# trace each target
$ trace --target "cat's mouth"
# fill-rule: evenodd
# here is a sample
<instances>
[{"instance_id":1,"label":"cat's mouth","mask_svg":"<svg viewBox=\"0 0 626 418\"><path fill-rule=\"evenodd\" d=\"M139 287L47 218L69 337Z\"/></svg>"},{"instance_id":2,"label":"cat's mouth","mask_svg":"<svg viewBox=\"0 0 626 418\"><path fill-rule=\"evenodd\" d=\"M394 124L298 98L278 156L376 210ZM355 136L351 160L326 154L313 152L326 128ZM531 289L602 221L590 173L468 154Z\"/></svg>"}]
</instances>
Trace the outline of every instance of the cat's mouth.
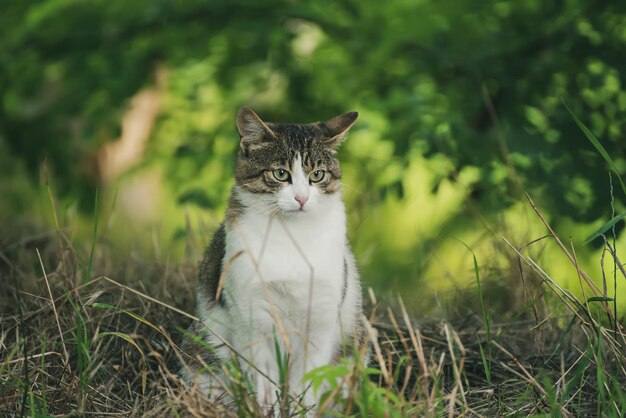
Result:
<instances>
[{"instance_id":1,"label":"cat's mouth","mask_svg":"<svg viewBox=\"0 0 626 418\"><path fill-rule=\"evenodd\" d=\"M306 213L308 213L310 212L309 208L305 207L301 207L299 208L295 208L284 211L285 214L288 214L294 216L301 216Z\"/></svg>"}]
</instances>

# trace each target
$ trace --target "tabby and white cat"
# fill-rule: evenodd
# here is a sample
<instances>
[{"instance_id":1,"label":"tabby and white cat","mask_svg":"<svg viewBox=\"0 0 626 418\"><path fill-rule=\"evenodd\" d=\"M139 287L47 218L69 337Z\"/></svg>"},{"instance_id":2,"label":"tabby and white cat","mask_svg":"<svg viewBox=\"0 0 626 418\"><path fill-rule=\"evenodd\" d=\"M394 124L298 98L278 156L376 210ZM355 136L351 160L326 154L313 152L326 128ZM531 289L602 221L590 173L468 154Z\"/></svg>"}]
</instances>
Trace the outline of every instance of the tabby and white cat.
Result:
<instances>
[{"instance_id":1,"label":"tabby and white cat","mask_svg":"<svg viewBox=\"0 0 626 418\"><path fill-rule=\"evenodd\" d=\"M233 187L225 220L213 237L200 268L197 295L197 316L202 320L191 325L189 332L200 336L206 344L198 344L188 337L183 344L183 350L192 357L181 373L189 381L198 381L203 391L212 398L223 397L225 387L219 372L207 370L206 365L220 365L232 359L236 352L243 370L249 377L260 404L267 407L275 406L280 378L279 356L287 357L289 392L294 398L305 393L304 402L308 407L316 402L311 390L307 391L301 379L309 371L320 366L334 363L343 355L352 353L347 347L361 346L365 338L365 319L362 314L361 286L354 258L346 238L346 217L341 195L341 171L335 152L359 114L355 112L347 113L327 121L310 124L288 124L264 123L251 109L241 108L236 119L241 139L235 174L236 183Z\"/></svg>"}]
</instances>

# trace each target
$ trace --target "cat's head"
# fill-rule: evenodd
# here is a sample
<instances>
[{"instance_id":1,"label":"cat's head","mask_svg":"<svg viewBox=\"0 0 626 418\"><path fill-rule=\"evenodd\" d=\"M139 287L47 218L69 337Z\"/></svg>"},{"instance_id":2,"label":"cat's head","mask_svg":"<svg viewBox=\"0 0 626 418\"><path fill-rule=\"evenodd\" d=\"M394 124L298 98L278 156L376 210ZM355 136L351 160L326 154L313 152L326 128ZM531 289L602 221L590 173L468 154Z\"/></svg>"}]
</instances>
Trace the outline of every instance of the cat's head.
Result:
<instances>
[{"instance_id":1,"label":"cat's head","mask_svg":"<svg viewBox=\"0 0 626 418\"><path fill-rule=\"evenodd\" d=\"M335 156L339 144L344 140L349 129L357 119L359 113L349 112L324 122L308 124L290 124L266 123L252 110L244 107L240 109L237 118L237 125L241 138L236 170L236 183L245 206L252 207L268 214L274 214L299 216L305 213L315 211L341 190L341 172L339 163Z\"/></svg>"}]
</instances>

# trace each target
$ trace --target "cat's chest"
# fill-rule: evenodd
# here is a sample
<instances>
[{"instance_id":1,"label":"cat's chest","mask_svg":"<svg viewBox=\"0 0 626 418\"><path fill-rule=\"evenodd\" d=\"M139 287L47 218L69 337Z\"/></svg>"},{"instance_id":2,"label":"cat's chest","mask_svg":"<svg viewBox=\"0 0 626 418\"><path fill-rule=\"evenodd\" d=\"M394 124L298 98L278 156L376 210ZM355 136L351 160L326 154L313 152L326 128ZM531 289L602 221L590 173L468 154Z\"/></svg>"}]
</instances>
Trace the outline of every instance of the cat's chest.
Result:
<instances>
[{"instance_id":1,"label":"cat's chest","mask_svg":"<svg viewBox=\"0 0 626 418\"><path fill-rule=\"evenodd\" d=\"M252 286L261 282L273 283L278 292L282 289L287 292L294 288L304 290L312 280L315 285L336 287L342 284L343 260L345 245L345 216L339 211L316 217L304 215L298 218L285 220L256 214L245 214L228 232L226 247L225 268L232 268L230 272L226 271L227 277L241 284L247 283Z\"/></svg>"}]
</instances>

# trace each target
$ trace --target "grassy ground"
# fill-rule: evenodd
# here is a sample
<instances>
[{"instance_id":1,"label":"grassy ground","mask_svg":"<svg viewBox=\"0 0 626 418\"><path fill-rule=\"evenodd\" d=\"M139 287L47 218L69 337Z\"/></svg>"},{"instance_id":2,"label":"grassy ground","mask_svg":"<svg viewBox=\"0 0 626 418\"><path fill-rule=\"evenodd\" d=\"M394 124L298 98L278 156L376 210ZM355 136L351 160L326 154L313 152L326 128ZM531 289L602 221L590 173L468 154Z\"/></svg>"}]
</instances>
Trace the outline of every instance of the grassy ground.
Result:
<instances>
[{"instance_id":1,"label":"grassy ground","mask_svg":"<svg viewBox=\"0 0 626 418\"><path fill-rule=\"evenodd\" d=\"M130 254L116 254L113 245L101 239L95 245L72 242L62 230L47 231L31 226L4 224L0 245L0 416L259 416L262 412L245 390L245 381L233 371L231 389L237 402L231 410L207 400L193 387L187 387L175 376L179 361L186 357L180 350L182 332L193 319L195 266L142 260ZM500 294L492 295L493 283L503 272L481 275L480 264L476 265L477 292L473 295L453 295L453 304L461 308L445 320L416 320L399 302L380 304L370 292L368 312L373 329L372 358L369 369L349 362L319 370L312 374L313 385L325 379L334 382L322 408L326 413L341 416L604 416L621 417L626 413L626 336L622 318L616 321L611 299L602 291L586 284L586 299L580 301L558 287L525 252L510 245L511 260L520 281L514 288L500 288ZM493 309L495 297L517 300L507 308ZM286 400L282 409L297 417L300 411ZM585 274L573 266L572 271L585 283ZM476 312L462 306L477 306Z\"/></svg>"}]
</instances>

